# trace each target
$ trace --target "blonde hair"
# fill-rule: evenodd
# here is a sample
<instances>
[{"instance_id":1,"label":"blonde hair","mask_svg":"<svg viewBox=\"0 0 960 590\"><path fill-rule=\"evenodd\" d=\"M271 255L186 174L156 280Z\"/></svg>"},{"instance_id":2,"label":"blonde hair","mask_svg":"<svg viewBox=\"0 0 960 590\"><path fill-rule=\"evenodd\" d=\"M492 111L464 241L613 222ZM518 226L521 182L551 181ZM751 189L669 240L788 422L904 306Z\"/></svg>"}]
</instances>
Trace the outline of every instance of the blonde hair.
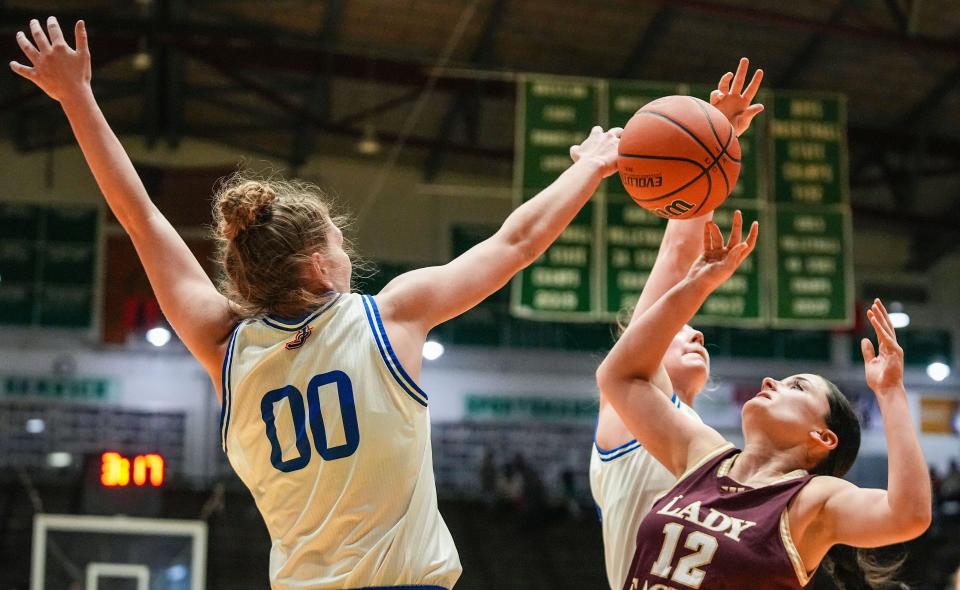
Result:
<instances>
[{"instance_id":1,"label":"blonde hair","mask_svg":"<svg viewBox=\"0 0 960 590\"><path fill-rule=\"evenodd\" d=\"M257 177L249 172L240 171L220 181L215 191L212 204L215 238L218 244L218 258L223 270L220 287L224 294L238 306L243 317L273 314L289 317L297 317L329 300L330 293L315 293L304 285L304 271L313 252L325 253L328 247L327 238L330 228L344 225L347 218L331 215L332 196L317 186L304 181ZM344 249L349 253L349 244L345 240Z\"/></svg>"}]
</instances>

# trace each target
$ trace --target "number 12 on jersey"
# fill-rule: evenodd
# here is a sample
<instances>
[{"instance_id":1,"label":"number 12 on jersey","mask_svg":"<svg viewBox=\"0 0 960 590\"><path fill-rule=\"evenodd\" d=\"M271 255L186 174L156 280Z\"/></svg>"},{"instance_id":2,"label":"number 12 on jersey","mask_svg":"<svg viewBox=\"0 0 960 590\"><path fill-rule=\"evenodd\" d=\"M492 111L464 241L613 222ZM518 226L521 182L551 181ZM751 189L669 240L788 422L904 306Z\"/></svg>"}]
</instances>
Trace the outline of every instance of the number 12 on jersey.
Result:
<instances>
[{"instance_id":1,"label":"number 12 on jersey","mask_svg":"<svg viewBox=\"0 0 960 590\"><path fill-rule=\"evenodd\" d=\"M305 411L303 394L292 384L265 393L261 403L261 415L265 425L266 435L271 445L271 465L282 472L292 472L303 468L311 461L311 447L307 433L308 422L313 440L313 446L323 460L330 461L347 457L353 454L358 447L360 438L352 384L347 374L341 371L332 371L316 375L309 381L306 391L306 407L309 413L309 420ZM338 397L345 442L335 447L329 447L320 403L321 389L330 384L334 384ZM298 457L283 461L283 450L277 435L274 404L287 399L291 414L296 437L295 441Z\"/></svg>"},{"instance_id":2,"label":"number 12 on jersey","mask_svg":"<svg viewBox=\"0 0 960 590\"><path fill-rule=\"evenodd\" d=\"M675 582L691 588L700 588L706 573L700 567L707 565L711 562L718 546L716 538L700 531L693 531L687 535L684 544L685 548L693 551L678 560L674 568L673 563L677 547L684 529L683 525L676 523L667 523L664 527L663 531L665 538L658 558L651 569L651 574L663 578L668 578Z\"/></svg>"}]
</instances>

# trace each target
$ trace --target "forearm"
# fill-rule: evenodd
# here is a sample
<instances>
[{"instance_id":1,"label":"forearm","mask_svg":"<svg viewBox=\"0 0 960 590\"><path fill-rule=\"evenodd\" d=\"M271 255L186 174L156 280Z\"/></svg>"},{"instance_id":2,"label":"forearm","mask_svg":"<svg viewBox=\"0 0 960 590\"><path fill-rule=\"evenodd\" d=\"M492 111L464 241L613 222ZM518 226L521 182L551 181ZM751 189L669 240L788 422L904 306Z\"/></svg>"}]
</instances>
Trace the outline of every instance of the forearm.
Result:
<instances>
[{"instance_id":1,"label":"forearm","mask_svg":"<svg viewBox=\"0 0 960 590\"><path fill-rule=\"evenodd\" d=\"M684 278L661 297L644 312L635 317L609 354L603 364L604 368L624 378L652 381L656 376L664 355L675 335L694 316L711 291L694 280Z\"/></svg>"},{"instance_id":2,"label":"forearm","mask_svg":"<svg viewBox=\"0 0 960 590\"><path fill-rule=\"evenodd\" d=\"M637 318L666 292L685 277L690 267L702 251L703 225L713 219L713 211L709 213L689 220L669 220L654 265L634 309L631 321Z\"/></svg>"},{"instance_id":3,"label":"forearm","mask_svg":"<svg viewBox=\"0 0 960 590\"><path fill-rule=\"evenodd\" d=\"M128 232L135 232L140 224L156 211L133 165L120 142L110 127L100 109L91 90L87 89L61 101L62 106L85 158L112 212Z\"/></svg>"},{"instance_id":4,"label":"forearm","mask_svg":"<svg viewBox=\"0 0 960 590\"><path fill-rule=\"evenodd\" d=\"M522 249L527 260L531 262L541 255L557 238L576 216L597 189L603 178L602 171L602 164L591 158L584 158L572 165L550 185L534 197L521 205L509 215L498 233L500 237L511 245Z\"/></svg>"},{"instance_id":5,"label":"forearm","mask_svg":"<svg viewBox=\"0 0 960 590\"><path fill-rule=\"evenodd\" d=\"M894 390L877 396L883 420L888 451L888 475L887 498L892 514L903 517L910 521L928 521L931 507L931 488L925 460L913 425L905 392L902 385Z\"/></svg>"}]
</instances>

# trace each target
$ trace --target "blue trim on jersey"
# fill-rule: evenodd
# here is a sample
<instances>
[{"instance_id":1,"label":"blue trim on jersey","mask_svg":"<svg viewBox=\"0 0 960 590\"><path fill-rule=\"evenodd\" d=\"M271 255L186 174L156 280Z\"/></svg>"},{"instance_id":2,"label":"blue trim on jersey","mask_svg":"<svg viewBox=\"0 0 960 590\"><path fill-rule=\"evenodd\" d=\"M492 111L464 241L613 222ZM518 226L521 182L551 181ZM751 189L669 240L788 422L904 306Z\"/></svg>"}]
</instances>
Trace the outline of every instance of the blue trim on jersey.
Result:
<instances>
[{"instance_id":1,"label":"blue trim on jersey","mask_svg":"<svg viewBox=\"0 0 960 590\"><path fill-rule=\"evenodd\" d=\"M378 308L373 297L368 295L362 295L366 316L373 332L381 356L388 369L396 381L407 394L421 405L427 406L428 397L409 376L403 368L394 352L382 323Z\"/></svg>"},{"instance_id":2,"label":"blue trim on jersey","mask_svg":"<svg viewBox=\"0 0 960 590\"><path fill-rule=\"evenodd\" d=\"M290 332L296 332L315 320L337 302L343 295L338 293L335 297L313 313L306 316L306 319L295 319L291 321L286 320L277 316L268 316L260 319L263 323L273 328Z\"/></svg>"},{"instance_id":3,"label":"blue trim on jersey","mask_svg":"<svg viewBox=\"0 0 960 590\"><path fill-rule=\"evenodd\" d=\"M596 433L594 443L602 462L608 462L628 454L633 451L642 447L642 446L635 438L619 446L612 449L604 449L596 442ZM674 392L671 398L671 403L678 409L682 406L677 394Z\"/></svg>"},{"instance_id":4,"label":"blue trim on jersey","mask_svg":"<svg viewBox=\"0 0 960 590\"><path fill-rule=\"evenodd\" d=\"M222 382L221 386L222 402L220 420L221 438L222 448L225 453L227 450L227 432L229 424L230 411L232 407L231 384L231 377L230 370L233 358L234 345L240 328L244 322L240 322L234 328L231 334L223 363L221 376Z\"/></svg>"},{"instance_id":5,"label":"blue trim on jersey","mask_svg":"<svg viewBox=\"0 0 960 590\"><path fill-rule=\"evenodd\" d=\"M632 452L643 447L638 441L633 441L631 446L623 450L618 453L606 456L602 455L600 457L601 462L608 462L616 459Z\"/></svg>"}]
</instances>

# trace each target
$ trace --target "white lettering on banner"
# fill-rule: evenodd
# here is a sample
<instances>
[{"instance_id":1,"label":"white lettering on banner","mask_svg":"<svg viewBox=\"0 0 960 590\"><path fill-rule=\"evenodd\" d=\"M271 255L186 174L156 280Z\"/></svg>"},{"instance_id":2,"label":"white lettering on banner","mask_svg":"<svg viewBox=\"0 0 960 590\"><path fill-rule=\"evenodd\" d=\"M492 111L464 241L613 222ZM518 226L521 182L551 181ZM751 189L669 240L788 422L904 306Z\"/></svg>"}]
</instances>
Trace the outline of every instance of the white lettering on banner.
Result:
<instances>
[{"instance_id":1,"label":"white lettering on banner","mask_svg":"<svg viewBox=\"0 0 960 590\"><path fill-rule=\"evenodd\" d=\"M537 82L532 85L531 93L535 96L543 96L567 98L586 98L588 94L587 86L582 84L571 84L543 82Z\"/></svg>"},{"instance_id":2,"label":"white lettering on banner","mask_svg":"<svg viewBox=\"0 0 960 590\"><path fill-rule=\"evenodd\" d=\"M807 118L822 119L824 115L823 103L819 101L810 99L790 99L789 106L790 116L800 118Z\"/></svg>"},{"instance_id":3,"label":"white lettering on banner","mask_svg":"<svg viewBox=\"0 0 960 590\"><path fill-rule=\"evenodd\" d=\"M817 233L821 234L826 232L826 219L820 216L812 215L797 215L793 221L794 230L807 233Z\"/></svg>"},{"instance_id":4,"label":"white lettering on banner","mask_svg":"<svg viewBox=\"0 0 960 590\"><path fill-rule=\"evenodd\" d=\"M572 145L579 144L582 139L583 134L579 131L542 129L530 129L530 144L535 146L548 147L568 148Z\"/></svg>"},{"instance_id":5,"label":"white lettering on banner","mask_svg":"<svg viewBox=\"0 0 960 590\"><path fill-rule=\"evenodd\" d=\"M791 292L795 293L811 295L811 294L828 295L832 293L833 289L830 279L825 277L792 277L789 284Z\"/></svg>"},{"instance_id":6,"label":"white lettering on banner","mask_svg":"<svg viewBox=\"0 0 960 590\"><path fill-rule=\"evenodd\" d=\"M592 228L588 226L571 225L566 228L557 240L557 242L565 243L592 244Z\"/></svg>"},{"instance_id":7,"label":"white lettering on banner","mask_svg":"<svg viewBox=\"0 0 960 590\"><path fill-rule=\"evenodd\" d=\"M737 317L745 313L746 301L744 297L732 296L724 296L713 294L705 303L703 307L704 313L711 315L720 315Z\"/></svg>"},{"instance_id":8,"label":"white lettering on banner","mask_svg":"<svg viewBox=\"0 0 960 590\"><path fill-rule=\"evenodd\" d=\"M568 155L547 155L540 158L539 170L542 172L557 172L566 170L569 166L571 162Z\"/></svg>"},{"instance_id":9,"label":"white lettering on banner","mask_svg":"<svg viewBox=\"0 0 960 590\"><path fill-rule=\"evenodd\" d=\"M547 251L547 257L551 264L559 264L571 266L583 266L588 264L589 256L589 252L586 247L578 246L555 245Z\"/></svg>"},{"instance_id":10,"label":"white lettering on banner","mask_svg":"<svg viewBox=\"0 0 960 590\"><path fill-rule=\"evenodd\" d=\"M821 317L825 317L829 315L831 306L831 302L829 298L797 298L791 302L791 307L792 313L796 316Z\"/></svg>"},{"instance_id":11,"label":"white lettering on banner","mask_svg":"<svg viewBox=\"0 0 960 590\"><path fill-rule=\"evenodd\" d=\"M663 235L663 231L658 228L634 228L619 226L613 226L608 228L608 242L614 245L659 247Z\"/></svg>"},{"instance_id":12,"label":"white lettering on banner","mask_svg":"<svg viewBox=\"0 0 960 590\"><path fill-rule=\"evenodd\" d=\"M576 110L573 106L551 105L543 107L542 116L545 121L566 123L575 122L576 118Z\"/></svg>"},{"instance_id":13,"label":"white lettering on banner","mask_svg":"<svg viewBox=\"0 0 960 590\"><path fill-rule=\"evenodd\" d=\"M532 270L531 278L532 284L536 287L564 287L575 288L580 286L581 282L581 271L577 269L550 268L538 267Z\"/></svg>"},{"instance_id":14,"label":"white lettering on banner","mask_svg":"<svg viewBox=\"0 0 960 590\"><path fill-rule=\"evenodd\" d=\"M838 124L834 123L807 121L783 120L775 120L770 124L773 137L779 139L799 139L838 142L842 139L843 135L841 128Z\"/></svg>"},{"instance_id":15,"label":"white lettering on banner","mask_svg":"<svg viewBox=\"0 0 960 590\"><path fill-rule=\"evenodd\" d=\"M626 271L618 273L617 278L617 286L621 289L627 289L638 290L642 289L649 277L650 273L648 272L634 272Z\"/></svg>"},{"instance_id":16,"label":"white lettering on banner","mask_svg":"<svg viewBox=\"0 0 960 590\"><path fill-rule=\"evenodd\" d=\"M842 250L842 245L839 239L825 237L782 235L779 240L781 249L785 252L796 253L827 254L839 254Z\"/></svg>"},{"instance_id":17,"label":"white lettering on banner","mask_svg":"<svg viewBox=\"0 0 960 590\"><path fill-rule=\"evenodd\" d=\"M541 290L535 293L533 299L533 307L537 309L544 310L572 311L577 309L578 305L578 297L576 292L568 291Z\"/></svg>"}]
</instances>

